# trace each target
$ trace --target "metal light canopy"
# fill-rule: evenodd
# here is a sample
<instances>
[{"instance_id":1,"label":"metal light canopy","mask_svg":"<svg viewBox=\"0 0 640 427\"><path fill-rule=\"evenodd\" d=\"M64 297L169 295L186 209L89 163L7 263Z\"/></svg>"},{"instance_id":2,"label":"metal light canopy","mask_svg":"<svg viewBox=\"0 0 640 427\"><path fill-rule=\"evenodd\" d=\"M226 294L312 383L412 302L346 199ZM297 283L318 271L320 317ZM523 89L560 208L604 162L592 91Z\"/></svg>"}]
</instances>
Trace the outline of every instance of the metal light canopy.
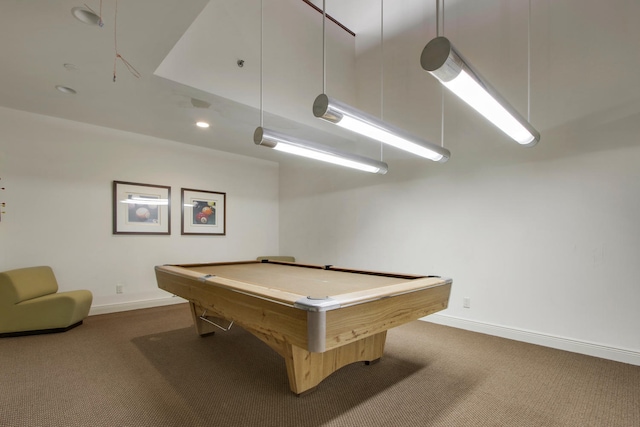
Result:
<instances>
[{"instance_id":1,"label":"metal light canopy","mask_svg":"<svg viewBox=\"0 0 640 427\"><path fill-rule=\"evenodd\" d=\"M429 42L423 50L420 59L422 68L432 74L446 87L521 145L526 146L534 146L540 139L540 133L506 101L454 47L446 37L436 37Z\"/></svg>"},{"instance_id":2,"label":"metal light canopy","mask_svg":"<svg viewBox=\"0 0 640 427\"><path fill-rule=\"evenodd\" d=\"M449 150L426 141L390 124L384 122L373 116L334 99L330 98L325 94L321 94L314 100L313 109L314 116L374 139L431 160L439 162L446 162L450 156Z\"/></svg>"},{"instance_id":3,"label":"metal light canopy","mask_svg":"<svg viewBox=\"0 0 640 427\"><path fill-rule=\"evenodd\" d=\"M367 172L381 174L386 174L388 170L388 164L365 157L350 153L346 153L325 145L311 142L280 133L261 127L257 127L254 133L254 144L266 147L280 151L301 156L331 163Z\"/></svg>"}]
</instances>

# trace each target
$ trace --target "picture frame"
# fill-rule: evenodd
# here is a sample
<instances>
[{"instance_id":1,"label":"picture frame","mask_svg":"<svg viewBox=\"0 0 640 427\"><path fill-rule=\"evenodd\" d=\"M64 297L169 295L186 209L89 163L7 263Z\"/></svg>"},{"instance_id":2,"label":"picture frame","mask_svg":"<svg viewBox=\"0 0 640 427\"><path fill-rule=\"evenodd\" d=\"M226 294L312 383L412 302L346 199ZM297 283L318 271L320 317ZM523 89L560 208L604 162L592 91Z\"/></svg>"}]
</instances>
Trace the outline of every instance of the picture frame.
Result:
<instances>
[{"instance_id":1,"label":"picture frame","mask_svg":"<svg viewBox=\"0 0 640 427\"><path fill-rule=\"evenodd\" d=\"M113 181L113 234L146 235L171 235L171 188L167 186L119 181Z\"/></svg>"},{"instance_id":2,"label":"picture frame","mask_svg":"<svg viewBox=\"0 0 640 427\"><path fill-rule=\"evenodd\" d=\"M182 213L181 230L181 235L217 235L222 236L226 235L226 193L222 192L181 188L181 209Z\"/></svg>"}]
</instances>

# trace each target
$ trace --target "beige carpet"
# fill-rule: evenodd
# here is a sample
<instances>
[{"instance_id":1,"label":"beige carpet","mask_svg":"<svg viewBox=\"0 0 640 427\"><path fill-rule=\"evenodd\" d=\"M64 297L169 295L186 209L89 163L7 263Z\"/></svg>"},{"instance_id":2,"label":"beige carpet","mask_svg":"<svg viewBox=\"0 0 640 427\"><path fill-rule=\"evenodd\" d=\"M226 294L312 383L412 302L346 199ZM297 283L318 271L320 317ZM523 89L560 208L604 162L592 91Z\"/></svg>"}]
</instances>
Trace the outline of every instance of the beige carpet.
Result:
<instances>
[{"instance_id":1,"label":"beige carpet","mask_svg":"<svg viewBox=\"0 0 640 427\"><path fill-rule=\"evenodd\" d=\"M627 427L640 426L640 367L550 349L418 321L389 331L385 355L380 363L370 366L358 363L343 368L321 383L314 392L299 399L289 391L284 361L267 346L238 327L203 338L195 334L187 305L172 306L90 317L83 324L67 333L0 339L0 427L147 426L536 426L614 426Z\"/></svg>"}]
</instances>

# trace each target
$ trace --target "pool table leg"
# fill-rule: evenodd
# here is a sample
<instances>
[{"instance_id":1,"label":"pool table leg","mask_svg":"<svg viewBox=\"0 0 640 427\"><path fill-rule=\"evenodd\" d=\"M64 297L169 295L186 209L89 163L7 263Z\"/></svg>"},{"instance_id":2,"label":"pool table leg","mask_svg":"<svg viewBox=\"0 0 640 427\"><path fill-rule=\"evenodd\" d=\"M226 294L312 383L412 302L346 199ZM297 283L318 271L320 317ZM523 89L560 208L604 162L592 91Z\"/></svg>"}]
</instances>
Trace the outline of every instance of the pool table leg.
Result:
<instances>
[{"instance_id":1,"label":"pool table leg","mask_svg":"<svg viewBox=\"0 0 640 427\"><path fill-rule=\"evenodd\" d=\"M284 353L290 387L294 393L300 396L311 391L324 379L339 369L349 364L362 361L369 362L378 361L382 356L386 339L386 330L379 333L342 346L328 350L322 353L313 353L293 345L286 345Z\"/></svg>"},{"instance_id":2,"label":"pool table leg","mask_svg":"<svg viewBox=\"0 0 640 427\"><path fill-rule=\"evenodd\" d=\"M194 323L197 333L201 336L213 335L216 329L213 325L200 319L200 317L203 313L204 309L191 301L190 306L191 312Z\"/></svg>"}]
</instances>

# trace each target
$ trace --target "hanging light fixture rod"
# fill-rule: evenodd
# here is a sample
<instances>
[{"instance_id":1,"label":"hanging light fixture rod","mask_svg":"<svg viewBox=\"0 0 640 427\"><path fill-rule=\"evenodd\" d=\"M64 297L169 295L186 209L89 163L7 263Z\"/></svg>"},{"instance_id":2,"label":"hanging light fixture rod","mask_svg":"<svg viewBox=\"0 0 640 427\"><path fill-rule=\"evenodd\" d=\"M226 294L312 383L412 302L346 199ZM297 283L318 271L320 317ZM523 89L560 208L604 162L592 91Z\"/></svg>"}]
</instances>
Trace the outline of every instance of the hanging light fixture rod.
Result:
<instances>
[{"instance_id":1,"label":"hanging light fixture rod","mask_svg":"<svg viewBox=\"0 0 640 427\"><path fill-rule=\"evenodd\" d=\"M444 3L444 0L436 0L436 18L437 36L443 36L444 30L444 5L443 3L441 7L441 2Z\"/></svg>"},{"instance_id":2,"label":"hanging light fixture rod","mask_svg":"<svg viewBox=\"0 0 640 427\"><path fill-rule=\"evenodd\" d=\"M438 36L430 41L422 51L420 61L422 68L430 73L435 77L445 86L522 146L534 146L540 139L540 133L510 105L469 62L462 55L451 43L446 37Z\"/></svg>"}]
</instances>

